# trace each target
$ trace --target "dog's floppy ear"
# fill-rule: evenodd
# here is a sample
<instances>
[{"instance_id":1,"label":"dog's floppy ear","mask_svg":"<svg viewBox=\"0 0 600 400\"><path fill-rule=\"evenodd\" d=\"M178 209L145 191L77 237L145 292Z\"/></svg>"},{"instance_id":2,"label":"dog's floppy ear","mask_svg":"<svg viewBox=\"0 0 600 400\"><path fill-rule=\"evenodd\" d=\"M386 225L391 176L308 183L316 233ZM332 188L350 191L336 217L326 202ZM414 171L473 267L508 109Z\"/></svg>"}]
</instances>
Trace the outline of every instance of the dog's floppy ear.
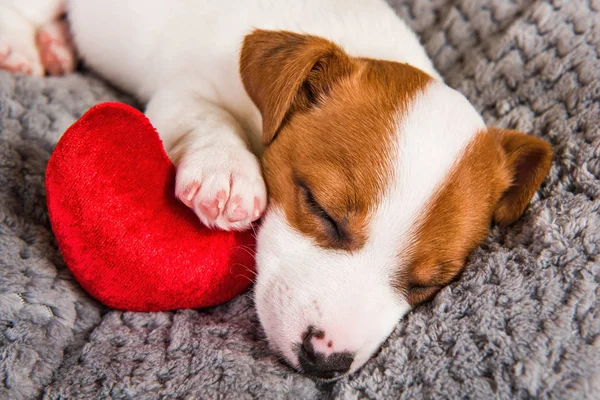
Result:
<instances>
[{"instance_id":1,"label":"dog's floppy ear","mask_svg":"<svg viewBox=\"0 0 600 400\"><path fill-rule=\"evenodd\" d=\"M342 49L328 40L314 36L281 31L255 30L244 38L240 59L240 70L242 81L247 92L261 113L263 122L263 142L266 146L273 140L288 117L294 112L305 111L318 104L321 99L329 93L333 85L352 71L352 62Z\"/></svg>"},{"instance_id":2,"label":"dog's floppy ear","mask_svg":"<svg viewBox=\"0 0 600 400\"><path fill-rule=\"evenodd\" d=\"M552 158L552 151L550 146L546 141L515 130L506 130L495 128L488 128L489 132L498 139L505 156L505 166L511 179L511 184L501 197L494 213L494 221L499 224L506 225L515 222L522 214L538 188L547 175L551 166Z\"/></svg>"}]
</instances>

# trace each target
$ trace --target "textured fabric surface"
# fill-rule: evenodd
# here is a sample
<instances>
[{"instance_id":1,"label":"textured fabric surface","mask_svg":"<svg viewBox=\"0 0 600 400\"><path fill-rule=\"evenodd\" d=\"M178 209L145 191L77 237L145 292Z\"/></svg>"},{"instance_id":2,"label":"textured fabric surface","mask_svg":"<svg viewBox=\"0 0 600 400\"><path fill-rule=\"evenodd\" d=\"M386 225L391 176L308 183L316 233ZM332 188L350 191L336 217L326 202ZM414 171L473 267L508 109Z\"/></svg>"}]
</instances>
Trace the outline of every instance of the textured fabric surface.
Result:
<instances>
[{"instance_id":1,"label":"textured fabric surface","mask_svg":"<svg viewBox=\"0 0 600 400\"><path fill-rule=\"evenodd\" d=\"M252 230L244 232L211 230L201 225L196 214L174 196L175 169L166 154L158 134L144 114L129 105L107 101L92 108L65 132L56 146L48 163L45 182L48 212L59 250L76 280L93 297L111 308L129 311L169 311L178 309L207 307L224 303L238 296L251 285L254 274L254 234Z\"/></svg>"},{"instance_id":2,"label":"textured fabric surface","mask_svg":"<svg viewBox=\"0 0 600 400\"><path fill-rule=\"evenodd\" d=\"M0 71L0 399L22 399L38 397L44 387L50 383L63 358L64 349L70 345L82 344L85 336L92 328L100 323L102 308L82 291L64 265L49 226L44 189L45 168L51 152L59 137L82 113L102 99L127 100L122 96L118 96L102 82L89 76L74 75L58 79L39 80L13 76Z\"/></svg>"},{"instance_id":3,"label":"textured fabric surface","mask_svg":"<svg viewBox=\"0 0 600 400\"><path fill-rule=\"evenodd\" d=\"M442 291L430 304L420 307L404 318L378 354L356 374L326 386L286 369L268 350L248 293L221 307L165 313L122 313L102 309L78 288L64 267L50 232L45 208L43 171L53 145L66 126L96 101L114 99L117 95L94 77L77 75L59 79L36 80L0 73L0 358L0 397L57 399L62 398L324 398L554 398L569 399L600 398L600 259L600 201L600 79L600 0L390 0L395 8L421 36L427 50L447 82L467 95L489 124L521 129L550 140L556 153L550 175L519 222L507 228L493 228L489 239L473 254L462 278Z\"/></svg>"}]
</instances>

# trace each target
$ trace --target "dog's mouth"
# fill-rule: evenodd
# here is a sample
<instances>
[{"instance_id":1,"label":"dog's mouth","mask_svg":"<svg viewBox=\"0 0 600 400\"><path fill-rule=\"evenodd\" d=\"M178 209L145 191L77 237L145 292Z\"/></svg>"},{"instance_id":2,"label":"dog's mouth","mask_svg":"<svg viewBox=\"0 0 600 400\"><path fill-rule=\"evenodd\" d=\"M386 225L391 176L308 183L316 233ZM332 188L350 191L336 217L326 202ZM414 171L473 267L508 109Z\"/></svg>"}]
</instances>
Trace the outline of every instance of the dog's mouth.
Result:
<instances>
[{"instance_id":1,"label":"dog's mouth","mask_svg":"<svg viewBox=\"0 0 600 400\"><path fill-rule=\"evenodd\" d=\"M275 357L279 363L296 373L309 377L314 380L318 384L322 384L324 385L333 384L338 381L345 377L349 376L354 371L350 371L342 373L337 372L333 372L329 375L325 374L318 376L307 373L302 367L293 363L289 360L279 351L273 350Z\"/></svg>"}]
</instances>

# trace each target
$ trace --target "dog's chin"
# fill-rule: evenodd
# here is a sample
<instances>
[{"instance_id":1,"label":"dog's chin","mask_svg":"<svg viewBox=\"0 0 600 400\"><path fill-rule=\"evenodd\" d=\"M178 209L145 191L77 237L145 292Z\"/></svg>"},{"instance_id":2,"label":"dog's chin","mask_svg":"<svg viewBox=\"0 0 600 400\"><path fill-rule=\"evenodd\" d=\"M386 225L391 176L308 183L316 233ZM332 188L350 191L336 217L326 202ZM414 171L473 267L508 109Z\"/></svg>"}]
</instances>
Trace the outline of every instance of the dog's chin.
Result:
<instances>
[{"instance_id":1,"label":"dog's chin","mask_svg":"<svg viewBox=\"0 0 600 400\"><path fill-rule=\"evenodd\" d=\"M373 268L388 261L368 254L353 254L322 249L290 227L281 213L272 209L264 216L257 240L257 265L258 273L254 292L257 313L270 345L285 363L298 372L313 374L326 381L338 379L357 370L367 362L391 333L398 321L410 308L407 302L396 293L384 276L386 270ZM317 359L326 366L309 365ZM306 371L307 359L309 368L314 371Z\"/></svg>"},{"instance_id":2,"label":"dog's chin","mask_svg":"<svg viewBox=\"0 0 600 400\"><path fill-rule=\"evenodd\" d=\"M359 371L376 355L380 352L389 335L389 334L382 339L382 343L378 344L373 350L368 350L362 349L360 358L355 359L348 371L342 373L334 372L326 376L316 376L309 373L303 369L296 354L292 351L281 351L282 346L291 350L294 346L290 345L287 346L278 344L277 340L268 339L269 345L275 357L282 365L296 373L308 376L320 384L332 384Z\"/></svg>"},{"instance_id":3,"label":"dog's chin","mask_svg":"<svg viewBox=\"0 0 600 400\"><path fill-rule=\"evenodd\" d=\"M332 384L352 374L360 369L364 364L357 367L345 373L340 374L327 378L312 376L306 373L302 368L297 362L293 362L283 355L283 353L269 342L271 348L274 355L278 362L282 364L285 367L296 373L308 376L317 382L317 383L326 385L328 384Z\"/></svg>"}]
</instances>

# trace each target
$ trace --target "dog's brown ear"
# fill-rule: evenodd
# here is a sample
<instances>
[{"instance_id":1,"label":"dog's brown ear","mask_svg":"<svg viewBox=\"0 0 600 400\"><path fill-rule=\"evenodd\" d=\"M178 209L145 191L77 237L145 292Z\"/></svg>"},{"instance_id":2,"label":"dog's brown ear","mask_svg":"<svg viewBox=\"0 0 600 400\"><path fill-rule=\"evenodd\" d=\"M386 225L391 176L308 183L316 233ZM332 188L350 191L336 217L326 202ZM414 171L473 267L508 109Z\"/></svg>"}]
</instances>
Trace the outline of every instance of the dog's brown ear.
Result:
<instances>
[{"instance_id":1,"label":"dog's brown ear","mask_svg":"<svg viewBox=\"0 0 600 400\"><path fill-rule=\"evenodd\" d=\"M506 225L515 222L522 214L533 196L547 175L551 166L552 158L552 151L550 145L545 141L518 131L489 128L488 131L498 139L505 156L505 166L511 179L511 183L498 202L494 215L494 221L499 224Z\"/></svg>"},{"instance_id":2,"label":"dog's brown ear","mask_svg":"<svg viewBox=\"0 0 600 400\"><path fill-rule=\"evenodd\" d=\"M268 145L275 137L286 120L293 112L304 111L318 104L321 99L329 93L333 85L352 71L352 62L342 49L328 40L314 36L281 31L255 30L244 38L240 59L240 70L242 81L247 92L261 113L263 122L263 142Z\"/></svg>"}]
</instances>

